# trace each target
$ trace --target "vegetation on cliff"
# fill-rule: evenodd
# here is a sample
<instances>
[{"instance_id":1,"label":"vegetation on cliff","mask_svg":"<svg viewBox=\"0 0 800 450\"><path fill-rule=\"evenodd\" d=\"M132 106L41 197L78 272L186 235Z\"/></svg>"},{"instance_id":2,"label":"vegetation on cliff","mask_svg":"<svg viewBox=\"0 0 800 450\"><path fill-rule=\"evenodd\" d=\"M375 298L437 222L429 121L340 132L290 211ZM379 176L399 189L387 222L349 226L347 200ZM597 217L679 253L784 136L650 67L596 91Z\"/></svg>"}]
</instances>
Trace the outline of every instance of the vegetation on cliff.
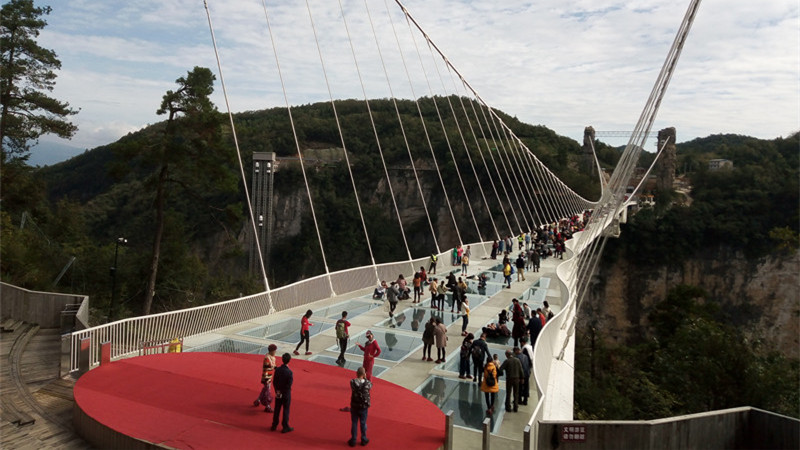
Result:
<instances>
[{"instance_id":1,"label":"vegetation on cliff","mask_svg":"<svg viewBox=\"0 0 800 450\"><path fill-rule=\"evenodd\" d=\"M759 330L752 328L758 307L741 298L730 299L713 297L698 286L674 286L665 299L650 309L644 308L645 284L649 274L662 273L665 268L680 269L685 261L711 254L741 255L754 263L769 255L790 254L798 250L799 205L798 133L790 137L768 140L729 135L712 136L678 145L678 167L688 171L692 186L690 206L671 206L665 202L639 212L622 225L621 238L609 240L601 267L611 267L617 260L637 269L627 275L628 314L647 316L645 320L628 316L634 335L621 345L611 344L597 318L583 320L584 326L576 330L576 368L575 379L576 417L598 419L649 419L740 406L752 406L796 417L800 416L800 363L777 351L776 343L759 338ZM714 171L708 170L708 161L717 158L733 161L733 167ZM738 305L734 308L721 308L721 304ZM649 327L638 328L640 322L649 323ZM605 273L602 269L599 280L602 285ZM797 282L790 277L785 283Z\"/></svg>"}]
</instances>

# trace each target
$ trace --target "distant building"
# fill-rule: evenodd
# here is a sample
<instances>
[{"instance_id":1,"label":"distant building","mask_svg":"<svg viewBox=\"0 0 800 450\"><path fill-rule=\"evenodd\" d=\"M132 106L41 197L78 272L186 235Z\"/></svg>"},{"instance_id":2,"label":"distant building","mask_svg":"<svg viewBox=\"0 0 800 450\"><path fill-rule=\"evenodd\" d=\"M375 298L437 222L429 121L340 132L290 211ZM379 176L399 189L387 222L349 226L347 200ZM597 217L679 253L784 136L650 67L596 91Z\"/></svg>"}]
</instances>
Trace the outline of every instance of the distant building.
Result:
<instances>
[{"instance_id":1,"label":"distant building","mask_svg":"<svg viewBox=\"0 0 800 450\"><path fill-rule=\"evenodd\" d=\"M712 171L716 171L722 169L728 169L733 168L733 162L729 160L725 159L713 159L709 161L708 168Z\"/></svg>"}]
</instances>

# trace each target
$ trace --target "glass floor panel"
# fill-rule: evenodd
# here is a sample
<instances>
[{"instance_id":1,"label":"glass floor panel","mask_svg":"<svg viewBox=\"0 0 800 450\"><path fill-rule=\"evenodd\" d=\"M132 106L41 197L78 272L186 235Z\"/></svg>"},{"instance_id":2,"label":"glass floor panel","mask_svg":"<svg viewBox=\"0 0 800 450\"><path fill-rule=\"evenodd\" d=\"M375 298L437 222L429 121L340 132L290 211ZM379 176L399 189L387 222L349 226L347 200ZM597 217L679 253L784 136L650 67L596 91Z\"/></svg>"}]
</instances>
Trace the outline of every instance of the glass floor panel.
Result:
<instances>
[{"instance_id":1,"label":"glass floor panel","mask_svg":"<svg viewBox=\"0 0 800 450\"><path fill-rule=\"evenodd\" d=\"M267 354L267 346L265 346L249 342L241 341L226 338L212 342L185 350L188 352L218 352L237 353L260 354Z\"/></svg>"},{"instance_id":2,"label":"glass floor panel","mask_svg":"<svg viewBox=\"0 0 800 450\"><path fill-rule=\"evenodd\" d=\"M296 343L300 341L300 319L291 318L268 325L260 326L252 329L237 333L239 335L247 336L261 339L276 340L289 343ZM334 324L315 321L313 315L310 320L313 325L309 329L311 337L333 327Z\"/></svg>"},{"instance_id":3,"label":"glass floor panel","mask_svg":"<svg viewBox=\"0 0 800 450\"><path fill-rule=\"evenodd\" d=\"M431 401L445 413L450 410L454 411L453 417L455 425L477 430L482 430L482 423L486 416L486 406L484 393L480 391L478 384L471 381L453 379L437 376L431 376L414 391ZM505 413L504 405L505 399L505 389L501 387L496 396L493 415L490 427L491 433L497 433Z\"/></svg>"},{"instance_id":4,"label":"glass floor panel","mask_svg":"<svg viewBox=\"0 0 800 450\"><path fill-rule=\"evenodd\" d=\"M492 282L501 283L501 285L504 280L504 277L502 273L502 269L501 267L500 271L491 271L493 270L485 271L481 271L480 274L482 274L486 276L488 281Z\"/></svg>"},{"instance_id":5,"label":"glass floor panel","mask_svg":"<svg viewBox=\"0 0 800 450\"><path fill-rule=\"evenodd\" d=\"M396 362L404 359L409 355L422 347L421 333L417 336L413 336L377 329L372 330L375 340L377 340L382 352L377 359L387 360ZM366 342L365 331L350 337L350 344L347 349L346 354L357 356L359 361L363 356L363 352L356 345L356 343L364 344ZM339 349L338 344L327 349L329 351L338 353Z\"/></svg>"},{"instance_id":6,"label":"glass floor panel","mask_svg":"<svg viewBox=\"0 0 800 450\"><path fill-rule=\"evenodd\" d=\"M314 316L322 316L330 319L337 320L341 318L341 314L344 310L348 312L348 319L351 319L370 310L384 306L382 304L363 300L353 299L331 305L327 307L313 310Z\"/></svg>"},{"instance_id":7,"label":"glass floor panel","mask_svg":"<svg viewBox=\"0 0 800 450\"><path fill-rule=\"evenodd\" d=\"M375 326L386 328L394 328L406 330L422 332L427 321L432 317L437 317L441 318L443 323L448 326L454 322L461 320L461 314L451 313L448 311L440 311L427 308L408 308L399 313L397 313L392 317L377 323Z\"/></svg>"},{"instance_id":8,"label":"glass floor panel","mask_svg":"<svg viewBox=\"0 0 800 450\"><path fill-rule=\"evenodd\" d=\"M363 359L360 357L356 357L350 356L346 361L344 367L336 363L336 358L325 355L316 355L309 359L312 361L328 365L342 367L347 370L355 371L362 366ZM388 367L376 364L373 367L373 376L378 377L389 368Z\"/></svg>"}]
</instances>

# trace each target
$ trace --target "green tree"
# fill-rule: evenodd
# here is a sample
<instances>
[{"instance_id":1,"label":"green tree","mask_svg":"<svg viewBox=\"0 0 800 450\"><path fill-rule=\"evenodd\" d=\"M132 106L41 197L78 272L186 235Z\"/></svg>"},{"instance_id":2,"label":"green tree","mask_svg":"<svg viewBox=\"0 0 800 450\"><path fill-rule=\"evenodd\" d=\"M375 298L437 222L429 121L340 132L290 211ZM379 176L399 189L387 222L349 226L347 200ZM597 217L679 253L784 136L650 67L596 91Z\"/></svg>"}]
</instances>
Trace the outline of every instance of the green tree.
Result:
<instances>
[{"instance_id":1,"label":"green tree","mask_svg":"<svg viewBox=\"0 0 800 450\"><path fill-rule=\"evenodd\" d=\"M0 125L0 152L3 164L14 159L27 160L31 145L43 134L53 133L63 138L71 138L78 128L65 118L78 112L67 104L49 96L45 93L54 89L56 75L53 70L60 69L61 64L54 51L39 46L36 41L39 33L48 23L41 17L52 12L50 7L34 7L33 0L11 0L0 9L0 102L2 106Z\"/></svg>"},{"instance_id":2,"label":"green tree","mask_svg":"<svg viewBox=\"0 0 800 450\"><path fill-rule=\"evenodd\" d=\"M178 185L191 196L201 196L201 192L211 192L203 183L225 184L230 189L233 175L218 142L221 134L220 116L209 97L213 91L214 74L207 68L196 67L186 75L176 80L178 87L175 91L169 90L164 96L157 114L169 114L161 142L153 147L145 147L142 157L144 163L154 166L156 170L149 183L155 191L155 225L152 256L143 309L144 314L149 314L152 306L158 273L162 242L165 226L165 210L167 206L168 185Z\"/></svg>"}]
</instances>

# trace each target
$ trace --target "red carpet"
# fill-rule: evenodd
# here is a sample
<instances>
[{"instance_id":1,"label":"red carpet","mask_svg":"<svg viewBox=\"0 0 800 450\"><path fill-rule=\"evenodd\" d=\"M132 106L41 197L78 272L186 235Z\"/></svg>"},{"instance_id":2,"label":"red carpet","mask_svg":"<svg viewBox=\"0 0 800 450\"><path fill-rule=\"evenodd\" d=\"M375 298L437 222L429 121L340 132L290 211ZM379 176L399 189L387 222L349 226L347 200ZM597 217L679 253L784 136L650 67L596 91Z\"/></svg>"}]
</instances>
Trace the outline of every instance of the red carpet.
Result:
<instances>
[{"instance_id":1,"label":"red carpet","mask_svg":"<svg viewBox=\"0 0 800 450\"><path fill-rule=\"evenodd\" d=\"M350 414L338 409L349 404L350 395L349 380L355 377L354 372L332 366L296 359L289 363L294 375L290 422L295 431L285 434L269 431L273 415L251 405L261 388L259 381L263 356L231 353L197 353L192 352L144 356L114 362L88 372L79 379L74 388L75 405L97 422L119 433L152 443L186 449L301 448L348 448L346 442L350 436ZM432 403L407 389L379 379L373 379L372 404L369 410L368 425L369 449L387 448L436 449L444 445L444 414Z\"/></svg>"}]
</instances>

